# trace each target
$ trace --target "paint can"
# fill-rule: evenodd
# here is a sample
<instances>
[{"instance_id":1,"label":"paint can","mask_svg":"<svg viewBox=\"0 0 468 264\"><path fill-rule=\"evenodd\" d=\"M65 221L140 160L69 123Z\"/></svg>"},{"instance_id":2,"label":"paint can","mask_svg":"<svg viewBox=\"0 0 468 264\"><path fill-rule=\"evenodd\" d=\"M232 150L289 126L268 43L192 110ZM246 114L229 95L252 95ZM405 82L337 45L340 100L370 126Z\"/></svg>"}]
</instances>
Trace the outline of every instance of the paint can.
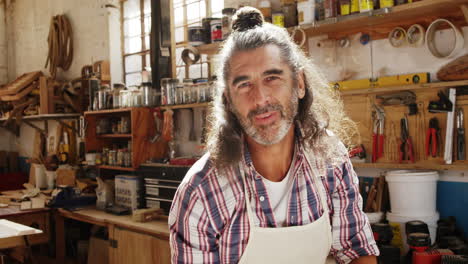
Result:
<instances>
[{"instance_id":1,"label":"paint can","mask_svg":"<svg viewBox=\"0 0 468 264\"><path fill-rule=\"evenodd\" d=\"M276 12L272 14L272 20L273 24L280 27L284 27L284 14L281 12Z\"/></svg>"},{"instance_id":2,"label":"paint can","mask_svg":"<svg viewBox=\"0 0 468 264\"><path fill-rule=\"evenodd\" d=\"M201 45L205 43L204 39L205 31L204 33L204 28L201 26L193 26L188 28L188 38L189 44L193 46L197 46Z\"/></svg>"},{"instance_id":3,"label":"paint can","mask_svg":"<svg viewBox=\"0 0 468 264\"><path fill-rule=\"evenodd\" d=\"M218 42L223 40L222 35L222 20L220 19L215 19L211 21L210 20L211 36L211 42Z\"/></svg>"},{"instance_id":4,"label":"paint can","mask_svg":"<svg viewBox=\"0 0 468 264\"><path fill-rule=\"evenodd\" d=\"M360 11L361 13L370 11L374 9L374 4L373 0L359 0Z\"/></svg>"}]
</instances>

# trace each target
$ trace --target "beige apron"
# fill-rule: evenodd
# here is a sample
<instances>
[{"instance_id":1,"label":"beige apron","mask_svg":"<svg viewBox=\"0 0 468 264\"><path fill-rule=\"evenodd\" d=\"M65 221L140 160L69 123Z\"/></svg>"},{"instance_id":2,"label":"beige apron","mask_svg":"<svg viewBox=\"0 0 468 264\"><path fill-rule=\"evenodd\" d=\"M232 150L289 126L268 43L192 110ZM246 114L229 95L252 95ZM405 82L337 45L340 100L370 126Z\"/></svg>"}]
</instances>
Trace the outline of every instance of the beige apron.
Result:
<instances>
[{"instance_id":1,"label":"beige apron","mask_svg":"<svg viewBox=\"0 0 468 264\"><path fill-rule=\"evenodd\" d=\"M243 163L241 161L240 169L244 185L244 189L250 229L249 240L239 262L241 264L259 264L263 263L274 264L280 264L289 263L300 264L302 263L313 264L336 263L333 258L327 258L331 249L332 238L327 201L323 184L319 183L318 173L313 173L317 176L312 177L315 188L319 193L321 202L324 212L322 216L312 223L301 226L296 226L276 228L263 228L255 226L254 221L254 216L248 195Z\"/></svg>"}]
</instances>

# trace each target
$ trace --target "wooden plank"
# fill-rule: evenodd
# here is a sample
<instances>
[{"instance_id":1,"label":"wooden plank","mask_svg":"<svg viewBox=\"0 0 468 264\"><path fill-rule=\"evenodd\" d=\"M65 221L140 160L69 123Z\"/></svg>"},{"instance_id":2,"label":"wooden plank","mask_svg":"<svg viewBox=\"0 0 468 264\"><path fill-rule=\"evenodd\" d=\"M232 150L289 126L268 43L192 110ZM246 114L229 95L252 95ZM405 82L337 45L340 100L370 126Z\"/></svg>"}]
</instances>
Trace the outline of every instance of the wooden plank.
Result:
<instances>
[{"instance_id":1,"label":"wooden plank","mask_svg":"<svg viewBox=\"0 0 468 264\"><path fill-rule=\"evenodd\" d=\"M14 101L19 100L26 96L39 86L37 82L34 82L19 92L13 95L7 95L1 96L1 100L4 101Z\"/></svg>"},{"instance_id":2,"label":"wooden plank","mask_svg":"<svg viewBox=\"0 0 468 264\"><path fill-rule=\"evenodd\" d=\"M39 78L42 74L42 72L38 71L34 72L26 73L20 76L13 81L7 84L1 89L0 90L0 96L16 94L17 93L29 85L34 81Z\"/></svg>"}]
</instances>

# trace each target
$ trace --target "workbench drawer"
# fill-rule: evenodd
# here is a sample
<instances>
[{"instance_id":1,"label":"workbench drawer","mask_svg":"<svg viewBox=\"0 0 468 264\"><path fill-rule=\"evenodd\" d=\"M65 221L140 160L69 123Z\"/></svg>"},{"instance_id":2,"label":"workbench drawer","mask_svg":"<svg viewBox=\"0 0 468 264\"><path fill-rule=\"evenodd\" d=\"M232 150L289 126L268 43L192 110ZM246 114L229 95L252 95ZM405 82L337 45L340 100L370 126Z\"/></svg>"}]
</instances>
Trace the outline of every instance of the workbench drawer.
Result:
<instances>
[{"instance_id":1,"label":"workbench drawer","mask_svg":"<svg viewBox=\"0 0 468 264\"><path fill-rule=\"evenodd\" d=\"M29 235L28 238L29 243L34 244L43 244L49 242L50 232L50 225L49 212L41 212L39 213L32 213L13 216L6 217L5 219L21 224L35 228L40 230L44 233L39 234Z\"/></svg>"}]
</instances>

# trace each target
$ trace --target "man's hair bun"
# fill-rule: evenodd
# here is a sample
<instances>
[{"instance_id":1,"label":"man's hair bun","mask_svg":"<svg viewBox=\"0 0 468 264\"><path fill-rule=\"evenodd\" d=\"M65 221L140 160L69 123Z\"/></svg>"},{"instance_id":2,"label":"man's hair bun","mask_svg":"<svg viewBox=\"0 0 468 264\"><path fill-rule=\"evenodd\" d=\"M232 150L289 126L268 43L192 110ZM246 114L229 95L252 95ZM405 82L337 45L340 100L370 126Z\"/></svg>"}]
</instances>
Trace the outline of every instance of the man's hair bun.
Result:
<instances>
[{"instance_id":1,"label":"man's hair bun","mask_svg":"<svg viewBox=\"0 0 468 264\"><path fill-rule=\"evenodd\" d=\"M246 6L248 7L243 7L238 10L233 17L232 22L232 30L241 32L244 31L251 29L257 26L262 26L264 21L264 18L262 14L258 9L251 7Z\"/></svg>"}]
</instances>

